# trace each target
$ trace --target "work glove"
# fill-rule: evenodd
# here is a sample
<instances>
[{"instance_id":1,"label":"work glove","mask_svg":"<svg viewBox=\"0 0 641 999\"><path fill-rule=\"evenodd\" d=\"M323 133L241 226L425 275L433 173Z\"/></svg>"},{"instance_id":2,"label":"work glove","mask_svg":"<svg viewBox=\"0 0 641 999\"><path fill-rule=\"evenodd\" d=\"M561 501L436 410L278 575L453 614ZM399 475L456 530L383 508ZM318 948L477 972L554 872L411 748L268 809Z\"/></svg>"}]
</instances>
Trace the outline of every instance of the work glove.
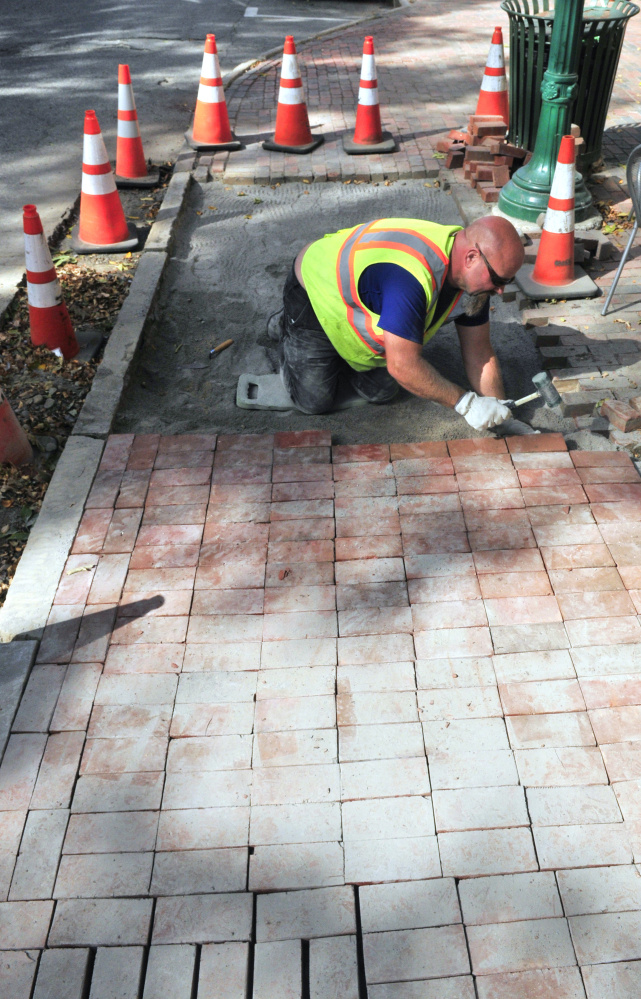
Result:
<instances>
[{"instance_id":1,"label":"work glove","mask_svg":"<svg viewBox=\"0 0 641 999\"><path fill-rule=\"evenodd\" d=\"M456 412L463 416L470 426L479 431L485 430L500 424L511 416L511 412L505 400L500 400L496 398L479 396L474 392L470 391L463 396L454 407Z\"/></svg>"}]
</instances>

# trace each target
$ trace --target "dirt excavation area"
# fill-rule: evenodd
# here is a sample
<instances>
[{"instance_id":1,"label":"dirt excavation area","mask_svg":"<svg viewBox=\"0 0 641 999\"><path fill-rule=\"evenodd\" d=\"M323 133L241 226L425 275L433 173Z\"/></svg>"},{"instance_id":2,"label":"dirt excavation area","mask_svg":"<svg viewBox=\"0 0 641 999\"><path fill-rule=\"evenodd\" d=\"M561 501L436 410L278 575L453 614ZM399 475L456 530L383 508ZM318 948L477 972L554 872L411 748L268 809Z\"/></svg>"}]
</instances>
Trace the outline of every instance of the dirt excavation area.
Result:
<instances>
[{"instance_id":1,"label":"dirt excavation area","mask_svg":"<svg viewBox=\"0 0 641 999\"><path fill-rule=\"evenodd\" d=\"M439 440L470 436L470 426L456 413L402 391L393 403L383 406L366 405L332 414L310 416L294 411L250 411L236 407L236 387L241 373L264 374L277 370L276 350L266 334L266 318L281 306L284 280L300 247L323 234L381 217L425 218L448 225L462 222L453 198L429 182L410 180L384 184L286 184L273 187L224 185L220 182L193 183L156 309L130 377L114 431L170 434L190 432L256 433L313 428L329 430L338 444L389 441ZM515 399L532 391L531 378L542 367L530 333L522 328L516 303L507 304L494 295L491 314L493 342L502 365L507 395ZM454 324L444 326L425 349L425 356L440 372L462 386L467 386ZM543 430L575 431L574 421L563 420L537 402L523 407L516 415ZM234 345L210 359L210 350L230 337Z\"/></svg>"}]
</instances>

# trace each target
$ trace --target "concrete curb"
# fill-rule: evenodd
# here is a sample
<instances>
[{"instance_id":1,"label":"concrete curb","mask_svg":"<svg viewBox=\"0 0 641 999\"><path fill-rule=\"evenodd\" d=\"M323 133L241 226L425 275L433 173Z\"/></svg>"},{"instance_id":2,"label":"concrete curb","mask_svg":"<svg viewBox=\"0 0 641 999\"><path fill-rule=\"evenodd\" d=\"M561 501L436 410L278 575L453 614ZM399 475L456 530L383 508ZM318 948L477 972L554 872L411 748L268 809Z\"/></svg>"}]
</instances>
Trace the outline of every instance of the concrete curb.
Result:
<instances>
[{"instance_id":1,"label":"concrete curb","mask_svg":"<svg viewBox=\"0 0 641 999\"><path fill-rule=\"evenodd\" d=\"M185 146L180 153L157 218L152 226L129 291L112 332L93 383L54 472L39 513L0 612L0 642L40 638L50 611L60 577L73 542L92 483L126 383L130 366L140 342L144 327L154 304L175 234L175 229L190 185L195 153ZM4 660L0 658L0 685ZM3 732L0 712L0 747Z\"/></svg>"},{"instance_id":2,"label":"concrete curb","mask_svg":"<svg viewBox=\"0 0 641 999\"><path fill-rule=\"evenodd\" d=\"M0 641L8 642L15 638L40 638L54 599L56 589L83 512L84 504L98 467L104 446L103 442L89 438L72 436L68 440L54 472L37 519L33 528L0 612Z\"/></svg>"}]
</instances>

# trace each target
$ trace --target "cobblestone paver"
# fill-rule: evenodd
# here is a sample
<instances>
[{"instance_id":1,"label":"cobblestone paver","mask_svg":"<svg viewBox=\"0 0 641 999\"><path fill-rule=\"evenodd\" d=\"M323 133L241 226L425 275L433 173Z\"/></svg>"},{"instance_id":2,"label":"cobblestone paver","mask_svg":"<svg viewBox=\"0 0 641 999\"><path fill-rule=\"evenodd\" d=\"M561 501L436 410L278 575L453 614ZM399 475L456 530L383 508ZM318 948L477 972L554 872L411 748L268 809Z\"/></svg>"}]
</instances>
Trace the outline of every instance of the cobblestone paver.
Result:
<instances>
[{"instance_id":1,"label":"cobblestone paver","mask_svg":"<svg viewBox=\"0 0 641 999\"><path fill-rule=\"evenodd\" d=\"M437 139L449 129L459 127L475 109L494 24L502 24L506 46L509 40L508 19L495 2L473 0L448 6L437 0L418 0L409 7L299 47L299 58L312 130L325 136L325 143L311 154L303 156L262 150L262 141L273 134L278 94L280 58L265 62L233 83L226 93L232 125L246 143L244 151L220 154L200 159L210 165L212 174L234 183L274 183L292 180L352 180L371 181L437 177L442 160L434 157ZM354 131L363 40L364 34L374 35L383 126L397 138L398 152L385 155L349 156L343 151L341 137ZM641 44L641 17L633 17L628 24L607 121L606 157L622 163L626 154L621 127L639 123L638 63Z\"/></svg>"},{"instance_id":2,"label":"cobblestone paver","mask_svg":"<svg viewBox=\"0 0 641 999\"><path fill-rule=\"evenodd\" d=\"M569 999L637 996L641 987L641 760L639 730L641 707L641 482L624 452L567 452L561 435L332 448L329 433L312 431L259 436L110 437L0 768L0 994L15 999L94 996L190 997L197 978L199 999L416 999L530 999L533 995Z\"/></svg>"}]
</instances>

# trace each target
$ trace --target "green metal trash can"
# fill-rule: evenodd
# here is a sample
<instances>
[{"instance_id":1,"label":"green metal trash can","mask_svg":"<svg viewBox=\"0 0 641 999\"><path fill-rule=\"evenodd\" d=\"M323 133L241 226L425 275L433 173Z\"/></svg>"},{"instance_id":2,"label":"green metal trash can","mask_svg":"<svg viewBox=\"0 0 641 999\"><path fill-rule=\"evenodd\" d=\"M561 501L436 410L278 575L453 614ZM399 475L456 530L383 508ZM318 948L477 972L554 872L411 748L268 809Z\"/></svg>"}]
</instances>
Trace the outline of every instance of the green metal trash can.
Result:
<instances>
[{"instance_id":1,"label":"green metal trash can","mask_svg":"<svg viewBox=\"0 0 641 999\"><path fill-rule=\"evenodd\" d=\"M628 0L586 0L583 18L577 99L572 112L572 122L580 126L585 143L578 165L582 173L601 158L602 136L627 22L633 16L639 13L639 7ZM541 107L541 82L548 64L554 9L554 0L504 0L501 6L510 19L510 52L509 75L510 117L509 138L512 143L530 150L534 147Z\"/></svg>"}]
</instances>

